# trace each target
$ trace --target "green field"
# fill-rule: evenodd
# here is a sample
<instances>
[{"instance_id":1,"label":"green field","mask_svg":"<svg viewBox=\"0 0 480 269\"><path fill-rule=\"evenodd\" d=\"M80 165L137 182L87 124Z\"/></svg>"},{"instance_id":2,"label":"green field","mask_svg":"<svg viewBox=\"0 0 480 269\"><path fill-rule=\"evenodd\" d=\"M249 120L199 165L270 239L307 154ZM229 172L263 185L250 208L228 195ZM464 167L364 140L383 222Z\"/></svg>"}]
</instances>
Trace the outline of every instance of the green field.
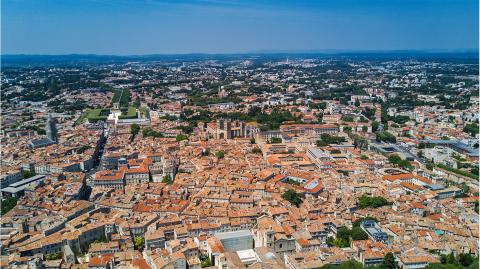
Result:
<instances>
[{"instance_id":1,"label":"green field","mask_svg":"<svg viewBox=\"0 0 480 269\"><path fill-rule=\"evenodd\" d=\"M86 117L89 121L90 122L96 122L101 120L106 121L110 112L110 110L109 109L105 109L97 108L98 109L93 109L89 110L86 116Z\"/></svg>"},{"instance_id":2,"label":"green field","mask_svg":"<svg viewBox=\"0 0 480 269\"><path fill-rule=\"evenodd\" d=\"M112 99L112 104L115 103L119 102L120 103L120 107L128 107L131 97L131 95L130 90L126 89L122 89L124 90L114 90L114 95Z\"/></svg>"},{"instance_id":3,"label":"green field","mask_svg":"<svg viewBox=\"0 0 480 269\"><path fill-rule=\"evenodd\" d=\"M85 121L90 110L91 109L86 109L86 111L84 111L82 115L76 120L74 124L75 126L81 124Z\"/></svg>"},{"instance_id":4,"label":"green field","mask_svg":"<svg viewBox=\"0 0 480 269\"><path fill-rule=\"evenodd\" d=\"M83 123L87 118L89 122L93 123L102 120L102 121L106 121L110 113L110 109L107 109L98 108L94 109L88 109L76 120L75 125L76 125ZM130 119L137 118L136 108L132 106L128 106L128 108L121 108L122 115L118 117L120 118L118 119Z\"/></svg>"},{"instance_id":5,"label":"green field","mask_svg":"<svg viewBox=\"0 0 480 269\"><path fill-rule=\"evenodd\" d=\"M139 111L143 118L144 116L145 118L148 117L148 111L146 107L142 106L139 108Z\"/></svg>"},{"instance_id":6,"label":"green field","mask_svg":"<svg viewBox=\"0 0 480 269\"><path fill-rule=\"evenodd\" d=\"M129 106L128 109L121 109L122 113L123 114L119 116L119 119L130 119L137 118L136 108L132 106Z\"/></svg>"}]
</instances>

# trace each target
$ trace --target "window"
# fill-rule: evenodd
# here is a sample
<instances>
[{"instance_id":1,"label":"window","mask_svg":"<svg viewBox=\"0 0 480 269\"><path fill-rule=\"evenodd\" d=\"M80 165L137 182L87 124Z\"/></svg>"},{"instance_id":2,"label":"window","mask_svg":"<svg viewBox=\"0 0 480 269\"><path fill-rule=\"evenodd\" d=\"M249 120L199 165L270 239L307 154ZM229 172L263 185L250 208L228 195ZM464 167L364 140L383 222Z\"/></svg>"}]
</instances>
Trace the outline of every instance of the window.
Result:
<instances>
[{"instance_id":1,"label":"window","mask_svg":"<svg viewBox=\"0 0 480 269\"><path fill-rule=\"evenodd\" d=\"M279 245L280 250L282 248L283 244L281 242Z\"/></svg>"}]
</instances>

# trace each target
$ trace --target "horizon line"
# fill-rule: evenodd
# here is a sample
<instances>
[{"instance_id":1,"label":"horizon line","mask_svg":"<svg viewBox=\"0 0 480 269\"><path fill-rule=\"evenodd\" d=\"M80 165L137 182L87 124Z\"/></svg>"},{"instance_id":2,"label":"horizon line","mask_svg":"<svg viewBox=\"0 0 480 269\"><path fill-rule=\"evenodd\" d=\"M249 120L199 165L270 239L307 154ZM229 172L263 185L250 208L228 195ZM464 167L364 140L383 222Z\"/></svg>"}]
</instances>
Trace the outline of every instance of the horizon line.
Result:
<instances>
[{"instance_id":1,"label":"horizon line","mask_svg":"<svg viewBox=\"0 0 480 269\"><path fill-rule=\"evenodd\" d=\"M0 53L0 57L7 56L104 56L127 57L163 56L202 55L241 55L262 54L266 55L271 54L330 54L353 53L421 53L430 54L435 53L439 54L458 53L458 54L465 53L480 53L480 48L466 48L464 49L387 49L358 49L360 50L352 49L333 49L311 50L261 50L241 52L196 52L162 53L129 54L109 54L87 53L60 53L62 54L53 53Z\"/></svg>"}]
</instances>

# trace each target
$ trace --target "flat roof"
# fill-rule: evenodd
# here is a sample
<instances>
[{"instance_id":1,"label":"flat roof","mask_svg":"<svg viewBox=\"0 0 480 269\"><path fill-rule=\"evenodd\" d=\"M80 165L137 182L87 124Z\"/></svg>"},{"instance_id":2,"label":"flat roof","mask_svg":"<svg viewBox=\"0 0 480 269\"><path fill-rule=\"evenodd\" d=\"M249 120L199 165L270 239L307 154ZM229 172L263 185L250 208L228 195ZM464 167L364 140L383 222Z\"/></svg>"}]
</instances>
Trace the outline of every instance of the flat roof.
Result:
<instances>
[{"instance_id":1,"label":"flat roof","mask_svg":"<svg viewBox=\"0 0 480 269\"><path fill-rule=\"evenodd\" d=\"M311 147L311 148L308 149L308 151L314 158L318 158L326 156L329 156L326 154L321 150L320 149Z\"/></svg>"},{"instance_id":2,"label":"flat roof","mask_svg":"<svg viewBox=\"0 0 480 269\"><path fill-rule=\"evenodd\" d=\"M422 140L420 141L429 144L438 144L451 145L461 150L468 152L468 156L469 155L473 157L477 157L480 155L479 154L478 150L458 140L437 140L425 139L427 140Z\"/></svg>"},{"instance_id":3,"label":"flat roof","mask_svg":"<svg viewBox=\"0 0 480 269\"><path fill-rule=\"evenodd\" d=\"M257 260L255 251L252 249L245 249L247 250L242 250L236 251L237 255L238 255L242 262L253 260Z\"/></svg>"},{"instance_id":4,"label":"flat roof","mask_svg":"<svg viewBox=\"0 0 480 269\"><path fill-rule=\"evenodd\" d=\"M367 227L369 228L365 228L368 232L369 233L372 235L379 234L384 234L386 233L381 230L375 227Z\"/></svg>"},{"instance_id":5,"label":"flat roof","mask_svg":"<svg viewBox=\"0 0 480 269\"><path fill-rule=\"evenodd\" d=\"M26 186L22 186L20 187L7 187L0 190L1 192L12 193L10 194L15 194L25 189Z\"/></svg>"},{"instance_id":6,"label":"flat roof","mask_svg":"<svg viewBox=\"0 0 480 269\"><path fill-rule=\"evenodd\" d=\"M428 184L430 185L426 185L426 187L432 190L441 190L445 188L443 185L439 184Z\"/></svg>"},{"instance_id":7,"label":"flat roof","mask_svg":"<svg viewBox=\"0 0 480 269\"><path fill-rule=\"evenodd\" d=\"M15 183L10 184L9 186L0 190L1 192L12 193L10 194L15 194L21 191L25 190L26 187L31 183L41 180L45 178L45 175L37 175L20 181Z\"/></svg>"},{"instance_id":8,"label":"flat roof","mask_svg":"<svg viewBox=\"0 0 480 269\"><path fill-rule=\"evenodd\" d=\"M45 178L45 175L37 175L11 184L10 183L9 187L20 187L20 186L28 184L32 182L37 181L41 179Z\"/></svg>"},{"instance_id":9,"label":"flat roof","mask_svg":"<svg viewBox=\"0 0 480 269\"><path fill-rule=\"evenodd\" d=\"M30 140L30 143L35 146L40 146L45 145L52 144L55 142L47 138L44 139Z\"/></svg>"},{"instance_id":10,"label":"flat roof","mask_svg":"<svg viewBox=\"0 0 480 269\"><path fill-rule=\"evenodd\" d=\"M248 230L240 230L238 231L224 232L220 233L216 233L215 236L216 237L220 240L225 239L240 237L243 237L252 236L252 233Z\"/></svg>"}]
</instances>

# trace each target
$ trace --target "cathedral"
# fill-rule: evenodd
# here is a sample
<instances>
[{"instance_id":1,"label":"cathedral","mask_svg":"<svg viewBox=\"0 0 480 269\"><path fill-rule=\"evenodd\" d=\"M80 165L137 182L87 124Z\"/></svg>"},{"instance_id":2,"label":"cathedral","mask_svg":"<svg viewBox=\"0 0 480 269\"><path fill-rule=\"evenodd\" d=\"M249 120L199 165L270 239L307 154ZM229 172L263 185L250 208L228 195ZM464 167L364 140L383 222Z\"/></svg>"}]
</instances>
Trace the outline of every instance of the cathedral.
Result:
<instances>
[{"instance_id":1,"label":"cathedral","mask_svg":"<svg viewBox=\"0 0 480 269\"><path fill-rule=\"evenodd\" d=\"M200 123L199 126L204 133L206 138L221 139L232 139L237 137L242 138L253 138L260 130L255 123L244 123L246 122L236 120L234 121L227 119L219 119L206 124Z\"/></svg>"}]
</instances>

